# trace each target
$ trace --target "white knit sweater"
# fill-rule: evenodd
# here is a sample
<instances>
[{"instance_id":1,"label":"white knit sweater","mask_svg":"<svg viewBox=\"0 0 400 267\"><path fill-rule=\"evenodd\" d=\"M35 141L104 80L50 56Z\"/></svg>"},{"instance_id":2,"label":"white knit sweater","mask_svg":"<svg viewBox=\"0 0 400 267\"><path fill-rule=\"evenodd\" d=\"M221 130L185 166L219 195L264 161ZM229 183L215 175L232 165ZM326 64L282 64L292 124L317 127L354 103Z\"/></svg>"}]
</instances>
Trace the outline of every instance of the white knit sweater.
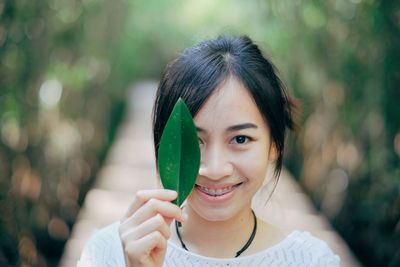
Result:
<instances>
[{"instance_id":1,"label":"white knit sweater","mask_svg":"<svg viewBox=\"0 0 400 267\"><path fill-rule=\"evenodd\" d=\"M163 267L218 267L227 266L231 267L246 266L256 267L257 266L267 266L271 267L276 266L317 267L325 267L323 266L335 267L340 266L340 258L332 252L325 242L314 237L307 232L302 232L296 230L277 244L263 251L247 256L243 256L236 258L223 259L201 256L185 250L168 241L167 253ZM114 223L95 233L86 245L78 263L78 267L125 267L125 263L122 245L119 237L118 230L119 223Z\"/></svg>"}]
</instances>

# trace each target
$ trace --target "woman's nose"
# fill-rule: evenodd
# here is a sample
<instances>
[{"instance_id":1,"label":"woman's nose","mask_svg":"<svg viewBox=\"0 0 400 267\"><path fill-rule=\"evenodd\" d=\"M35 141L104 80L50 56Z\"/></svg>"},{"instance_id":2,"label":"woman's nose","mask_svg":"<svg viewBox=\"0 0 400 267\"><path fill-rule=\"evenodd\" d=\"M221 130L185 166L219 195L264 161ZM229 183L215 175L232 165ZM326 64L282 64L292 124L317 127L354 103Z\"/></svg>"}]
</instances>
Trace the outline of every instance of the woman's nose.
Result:
<instances>
[{"instance_id":1,"label":"woman's nose","mask_svg":"<svg viewBox=\"0 0 400 267\"><path fill-rule=\"evenodd\" d=\"M215 145L203 150L201 154L201 162L199 171L199 175L205 177L209 179L217 180L222 178L228 176L232 175L233 170L233 166L229 160L228 152L222 148L216 145Z\"/></svg>"}]
</instances>

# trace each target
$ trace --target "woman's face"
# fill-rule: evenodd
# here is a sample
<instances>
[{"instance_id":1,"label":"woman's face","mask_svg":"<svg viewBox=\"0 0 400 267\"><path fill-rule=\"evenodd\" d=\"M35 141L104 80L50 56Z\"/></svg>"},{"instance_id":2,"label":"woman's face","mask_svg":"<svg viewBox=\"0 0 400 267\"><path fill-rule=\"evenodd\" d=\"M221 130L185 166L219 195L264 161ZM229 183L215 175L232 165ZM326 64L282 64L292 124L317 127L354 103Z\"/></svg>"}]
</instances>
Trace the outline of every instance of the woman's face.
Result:
<instances>
[{"instance_id":1,"label":"woman's face","mask_svg":"<svg viewBox=\"0 0 400 267\"><path fill-rule=\"evenodd\" d=\"M270 139L268 127L259 110L247 89L234 78L230 78L220 86L201 108L194 119L197 128L201 150L201 163L195 187L188 199L187 203L198 215L207 220L214 221L226 220L250 208L252 198L258 189L262 186L269 160L275 160L274 150Z\"/></svg>"}]
</instances>

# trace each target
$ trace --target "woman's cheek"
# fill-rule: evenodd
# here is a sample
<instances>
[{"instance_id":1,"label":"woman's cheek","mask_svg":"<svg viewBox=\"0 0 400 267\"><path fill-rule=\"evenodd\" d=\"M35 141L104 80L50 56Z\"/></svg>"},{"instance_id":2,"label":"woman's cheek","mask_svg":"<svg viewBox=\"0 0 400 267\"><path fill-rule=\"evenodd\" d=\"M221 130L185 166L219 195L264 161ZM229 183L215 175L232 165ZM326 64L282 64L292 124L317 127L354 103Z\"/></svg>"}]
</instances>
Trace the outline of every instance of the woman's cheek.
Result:
<instances>
[{"instance_id":1,"label":"woman's cheek","mask_svg":"<svg viewBox=\"0 0 400 267\"><path fill-rule=\"evenodd\" d=\"M242 153L235 157L235 162L238 170L241 174L246 176L247 178L252 179L260 177L264 178L267 169L268 163L268 152L265 150L259 149L255 149L251 151L246 151L246 153Z\"/></svg>"}]
</instances>

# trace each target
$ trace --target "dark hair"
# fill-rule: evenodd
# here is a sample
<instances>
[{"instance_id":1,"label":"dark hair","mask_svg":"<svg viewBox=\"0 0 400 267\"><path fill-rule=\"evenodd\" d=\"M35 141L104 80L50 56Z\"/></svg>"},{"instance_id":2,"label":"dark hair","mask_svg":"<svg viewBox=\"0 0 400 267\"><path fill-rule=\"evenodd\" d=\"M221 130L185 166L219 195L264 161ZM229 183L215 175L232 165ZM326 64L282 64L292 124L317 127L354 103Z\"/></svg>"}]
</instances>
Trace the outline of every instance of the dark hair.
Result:
<instances>
[{"instance_id":1,"label":"dark hair","mask_svg":"<svg viewBox=\"0 0 400 267\"><path fill-rule=\"evenodd\" d=\"M286 128L295 129L295 124L293 118L294 103L288 96L283 84L277 75L273 64L263 56L257 45L247 36L236 37L224 35L217 38L204 41L193 47L187 49L177 58L167 65L158 87L153 112L153 129L156 159L160 140L162 133L174 105L180 96L183 99L194 117L205 102L219 86L223 82L232 76L238 79L249 91L269 127L272 140L278 155L274 174L278 176L281 170Z\"/></svg>"}]
</instances>

